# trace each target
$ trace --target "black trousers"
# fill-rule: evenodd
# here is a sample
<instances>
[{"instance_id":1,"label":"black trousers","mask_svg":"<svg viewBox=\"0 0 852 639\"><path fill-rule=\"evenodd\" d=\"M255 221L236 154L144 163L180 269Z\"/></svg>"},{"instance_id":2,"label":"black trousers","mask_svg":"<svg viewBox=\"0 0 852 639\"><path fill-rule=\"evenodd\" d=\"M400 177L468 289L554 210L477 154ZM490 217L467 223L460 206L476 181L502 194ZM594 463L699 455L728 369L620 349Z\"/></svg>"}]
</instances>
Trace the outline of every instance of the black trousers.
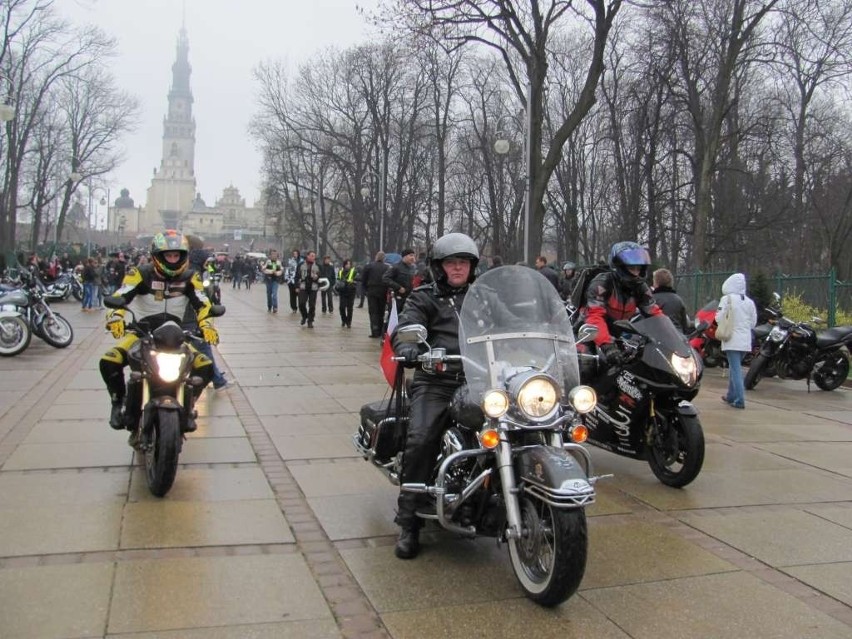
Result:
<instances>
[{"instance_id":1,"label":"black trousers","mask_svg":"<svg viewBox=\"0 0 852 639\"><path fill-rule=\"evenodd\" d=\"M333 313L333 298L334 296L333 291L330 287L327 291L320 291L321 299L321 304L322 312L325 313L326 312Z\"/></svg>"},{"instance_id":2,"label":"black trousers","mask_svg":"<svg viewBox=\"0 0 852 639\"><path fill-rule=\"evenodd\" d=\"M371 336L380 337L383 331L385 311L387 306L385 293L377 294L372 294L368 292L367 297L368 308L370 323Z\"/></svg>"},{"instance_id":3,"label":"black trousers","mask_svg":"<svg viewBox=\"0 0 852 639\"><path fill-rule=\"evenodd\" d=\"M352 290L345 290L339 293L339 310L341 321L343 325L351 327L355 297L355 290L351 286Z\"/></svg>"},{"instance_id":4,"label":"black trousers","mask_svg":"<svg viewBox=\"0 0 852 639\"><path fill-rule=\"evenodd\" d=\"M289 294L290 307L292 311L298 310L298 292L296 286L292 284L288 284Z\"/></svg>"},{"instance_id":5,"label":"black trousers","mask_svg":"<svg viewBox=\"0 0 852 639\"><path fill-rule=\"evenodd\" d=\"M415 379L411 386L410 397L410 419L404 451L401 483L428 483L438 454L442 437L449 424L449 405L460 382L435 379ZM424 496L419 494L400 491L398 499L398 512L395 521L402 528L420 528L421 522L415 513Z\"/></svg>"},{"instance_id":6,"label":"black trousers","mask_svg":"<svg viewBox=\"0 0 852 639\"><path fill-rule=\"evenodd\" d=\"M301 290L299 292L299 308L302 318L312 325L315 318L315 313L317 294L317 290L314 289L309 291Z\"/></svg>"}]
</instances>

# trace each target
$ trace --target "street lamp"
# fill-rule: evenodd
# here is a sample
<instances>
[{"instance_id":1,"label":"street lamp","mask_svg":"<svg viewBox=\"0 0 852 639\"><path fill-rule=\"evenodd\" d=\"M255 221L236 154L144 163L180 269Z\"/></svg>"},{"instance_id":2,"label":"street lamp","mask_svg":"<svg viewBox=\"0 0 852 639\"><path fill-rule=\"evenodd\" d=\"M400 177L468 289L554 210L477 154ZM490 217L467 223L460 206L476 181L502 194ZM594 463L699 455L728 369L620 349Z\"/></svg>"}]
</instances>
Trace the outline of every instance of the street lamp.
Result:
<instances>
[{"instance_id":1,"label":"street lamp","mask_svg":"<svg viewBox=\"0 0 852 639\"><path fill-rule=\"evenodd\" d=\"M384 230L386 181L385 179L386 171L386 166L384 156L382 156L381 169L381 173L377 175L373 169L369 168L365 168L365 172L378 179L380 184L379 197L380 227L379 250L384 251ZM364 199L370 194L370 189L365 185L359 190Z\"/></svg>"},{"instance_id":2,"label":"street lamp","mask_svg":"<svg viewBox=\"0 0 852 639\"><path fill-rule=\"evenodd\" d=\"M0 121L5 122L11 121L14 117L16 112L15 108L10 105L4 103L0 105Z\"/></svg>"}]
</instances>

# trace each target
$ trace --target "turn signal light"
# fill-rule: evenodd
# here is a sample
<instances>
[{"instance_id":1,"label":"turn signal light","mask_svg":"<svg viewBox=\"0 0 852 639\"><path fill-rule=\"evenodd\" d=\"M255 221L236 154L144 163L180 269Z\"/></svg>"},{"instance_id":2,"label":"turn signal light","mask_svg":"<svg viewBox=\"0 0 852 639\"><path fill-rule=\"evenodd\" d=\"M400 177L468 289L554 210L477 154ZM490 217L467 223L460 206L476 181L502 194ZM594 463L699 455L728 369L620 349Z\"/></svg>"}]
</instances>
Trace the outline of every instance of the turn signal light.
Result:
<instances>
[{"instance_id":1,"label":"turn signal light","mask_svg":"<svg viewBox=\"0 0 852 639\"><path fill-rule=\"evenodd\" d=\"M481 431L480 436L480 442L483 447L490 450L495 448L498 446L500 439L499 434L496 430L490 429Z\"/></svg>"},{"instance_id":2,"label":"turn signal light","mask_svg":"<svg viewBox=\"0 0 852 639\"><path fill-rule=\"evenodd\" d=\"M571 440L575 443L582 443L588 440L588 430L586 426L581 424L577 424L572 428L570 432Z\"/></svg>"}]
</instances>

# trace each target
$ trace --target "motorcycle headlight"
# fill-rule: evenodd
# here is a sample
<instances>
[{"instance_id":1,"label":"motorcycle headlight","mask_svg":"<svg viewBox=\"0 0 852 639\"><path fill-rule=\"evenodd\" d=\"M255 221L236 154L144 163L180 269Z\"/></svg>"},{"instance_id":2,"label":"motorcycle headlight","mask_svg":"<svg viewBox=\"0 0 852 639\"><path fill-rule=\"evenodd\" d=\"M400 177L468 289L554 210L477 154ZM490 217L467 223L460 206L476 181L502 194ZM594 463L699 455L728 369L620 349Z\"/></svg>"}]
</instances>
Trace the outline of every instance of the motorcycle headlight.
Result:
<instances>
[{"instance_id":1,"label":"motorcycle headlight","mask_svg":"<svg viewBox=\"0 0 852 639\"><path fill-rule=\"evenodd\" d=\"M595 407L597 401L594 389L589 386L582 385L574 388L569 392L569 402L577 413L584 414L591 412Z\"/></svg>"},{"instance_id":2,"label":"motorcycle headlight","mask_svg":"<svg viewBox=\"0 0 852 639\"><path fill-rule=\"evenodd\" d=\"M204 277L202 281L202 284L204 288L210 287L211 281L209 278L210 277Z\"/></svg>"},{"instance_id":3,"label":"motorcycle headlight","mask_svg":"<svg viewBox=\"0 0 852 639\"><path fill-rule=\"evenodd\" d=\"M482 406L482 410L487 417L494 419L501 417L506 413L509 407L509 399L507 394L501 390L490 390L483 395Z\"/></svg>"},{"instance_id":4,"label":"motorcycle headlight","mask_svg":"<svg viewBox=\"0 0 852 639\"><path fill-rule=\"evenodd\" d=\"M688 386L694 385L697 380L697 373L698 369L695 357L691 355L686 357L682 357L676 354L672 354L670 361L672 368L684 384Z\"/></svg>"},{"instance_id":5,"label":"motorcycle headlight","mask_svg":"<svg viewBox=\"0 0 852 639\"><path fill-rule=\"evenodd\" d=\"M779 342L783 340L787 335L787 331L776 325L771 330L769 334L769 339L775 342Z\"/></svg>"},{"instance_id":6,"label":"motorcycle headlight","mask_svg":"<svg viewBox=\"0 0 852 639\"><path fill-rule=\"evenodd\" d=\"M518 390L514 393L517 399L518 408L529 419L537 420L546 418L553 414L558 407L561 396L560 388L552 378L546 375L535 374L521 380L512 386Z\"/></svg>"},{"instance_id":7,"label":"motorcycle headlight","mask_svg":"<svg viewBox=\"0 0 852 639\"><path fill-rule=\"evenodd\" d=\"M154 355L154 359L157 365L157 374L164 382L175 382L179 378L185 354L179 353L166 353L158 352Z\"/></svg>"}]
</instances>

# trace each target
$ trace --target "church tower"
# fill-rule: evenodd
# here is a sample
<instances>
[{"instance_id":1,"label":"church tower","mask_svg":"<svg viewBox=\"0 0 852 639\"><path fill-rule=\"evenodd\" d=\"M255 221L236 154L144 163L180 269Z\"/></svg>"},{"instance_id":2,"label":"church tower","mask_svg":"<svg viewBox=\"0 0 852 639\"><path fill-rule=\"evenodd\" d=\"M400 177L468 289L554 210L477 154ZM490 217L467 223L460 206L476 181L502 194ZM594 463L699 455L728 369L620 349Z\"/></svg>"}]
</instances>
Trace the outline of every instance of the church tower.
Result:
<instances>
[{"instance_id":1,"label":"church tower","mask_svg":"<svg viewBox=\"0 0 852 639\"><path fill-rule=\"evenodd\" d=\"M162 154L159 169L155 169L151 184L147 191L145 219L141 227L154 234L166 228L182 229L184 215L191 211L196 189L194 162L196 125L192 113L193 96L190 87L191 67L189 63L189 47L186 29L182 25L177 44L176 60L172 66L172 82L168 95L168 111L163 121Z\"/></svg>"}]
</instances>

